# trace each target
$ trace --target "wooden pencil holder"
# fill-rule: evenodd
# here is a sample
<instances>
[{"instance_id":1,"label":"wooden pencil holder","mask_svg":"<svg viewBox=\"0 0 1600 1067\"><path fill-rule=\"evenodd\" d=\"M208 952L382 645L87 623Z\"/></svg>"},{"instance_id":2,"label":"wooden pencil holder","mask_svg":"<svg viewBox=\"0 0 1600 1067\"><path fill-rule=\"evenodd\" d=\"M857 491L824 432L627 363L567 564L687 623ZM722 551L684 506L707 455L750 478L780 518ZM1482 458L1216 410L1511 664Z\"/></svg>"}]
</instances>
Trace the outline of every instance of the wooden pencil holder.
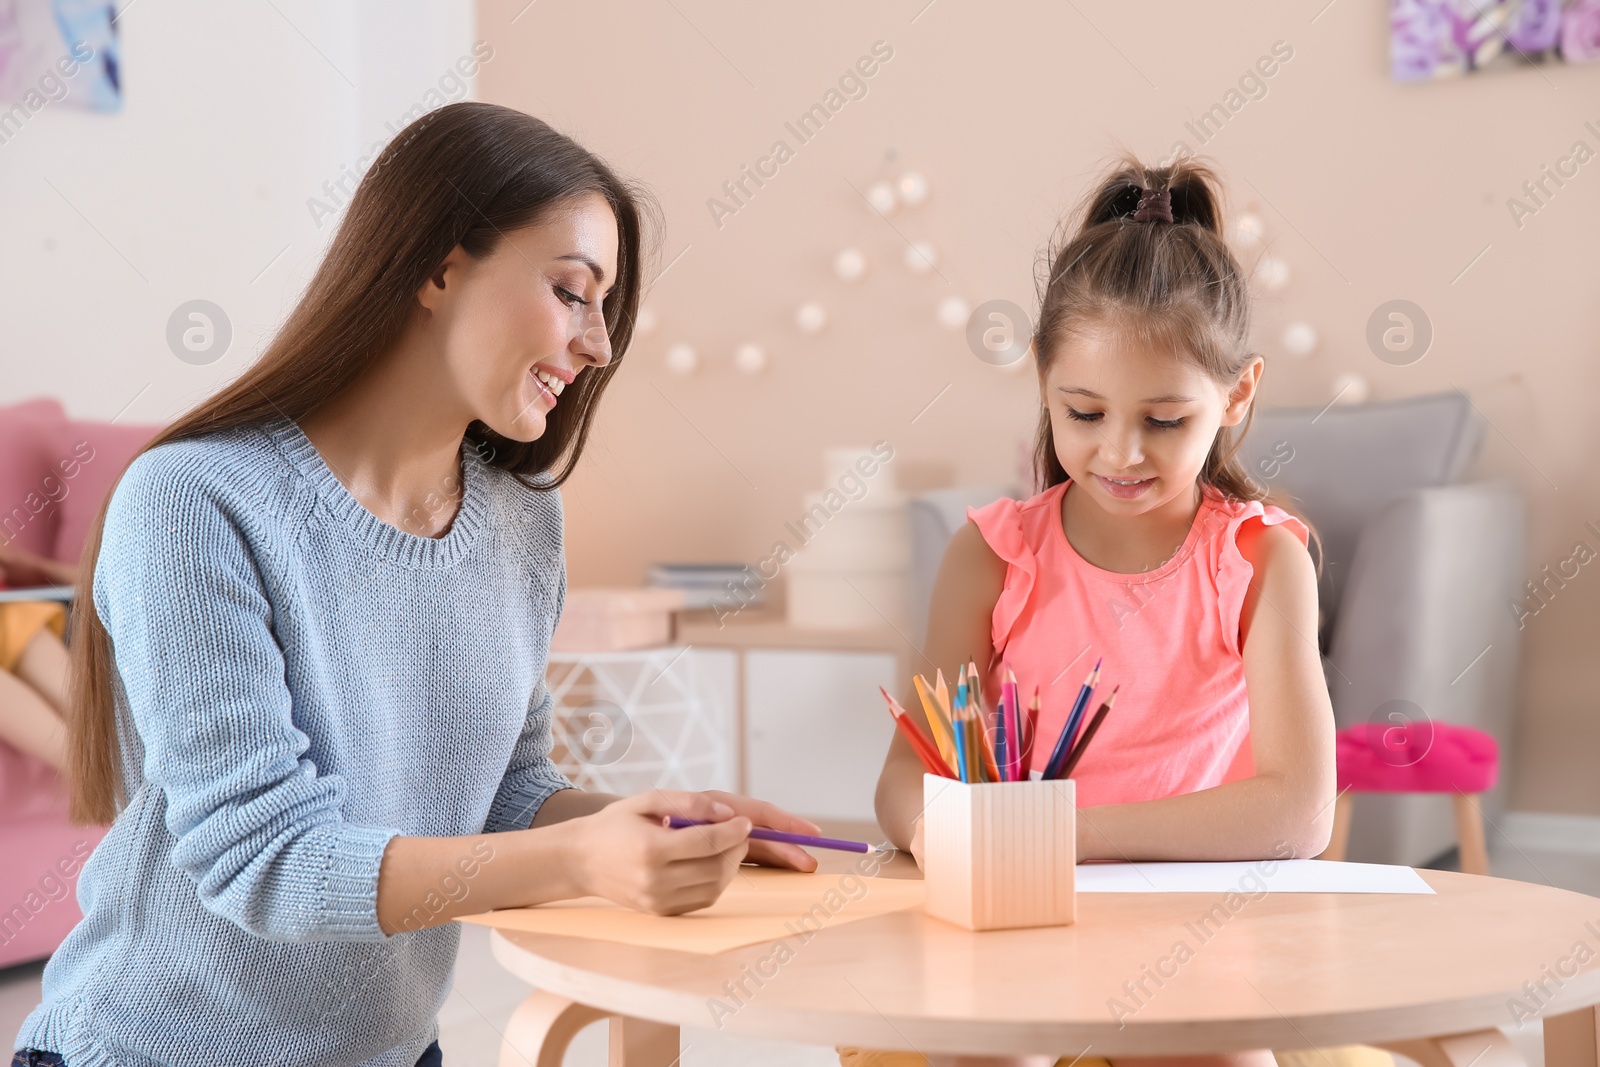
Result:
<instances>
[{"instance_id":1,"label":"wooden pencil holder","mask_svg":"<svg viewBox=\"0 0 1600 1067\"><path fill-rule=\"evenodd\" d=\"M1075 784L1071 779L971 784L931 774L924 774L923 861L926 884L925 910L935 917L975 931L1061 925L1075 922Z\"/></svg>"}]
</instances>

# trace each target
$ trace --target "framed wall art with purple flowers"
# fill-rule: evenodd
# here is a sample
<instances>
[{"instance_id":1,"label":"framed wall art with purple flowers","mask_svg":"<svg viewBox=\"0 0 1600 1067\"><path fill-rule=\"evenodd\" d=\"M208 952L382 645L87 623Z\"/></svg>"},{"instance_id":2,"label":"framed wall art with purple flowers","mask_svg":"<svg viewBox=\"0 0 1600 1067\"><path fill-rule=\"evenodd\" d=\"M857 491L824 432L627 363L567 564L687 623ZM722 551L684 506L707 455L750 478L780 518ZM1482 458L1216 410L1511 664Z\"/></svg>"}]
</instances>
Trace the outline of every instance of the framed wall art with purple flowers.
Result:
<instances>
[{"instance_id":1,"label":"framed wall art with purple flowers","mask_svg":"<svg viewBox=\"0 0 1600 1067\"><path fill-rule=\"evenodd\" d=\"M1586 63L1600 60L1600 0L1390 0L1391 73L1396 81L1422 81L1480 71L1551 62Z\"/></svg>"},{"instance_id":2,"label":"framed wall art with purple flowers","mask_svg":"<svg viewBox=\"0 0 1600 1067\"><path fill-rule=\"evenodd\" d=\"M98 111L119 111L122 105L120 54L116 22L118 16L112 0L0 0L0 144L10 140L33 114L50 105L80 107Z\"/></svg>"}]
</instances>

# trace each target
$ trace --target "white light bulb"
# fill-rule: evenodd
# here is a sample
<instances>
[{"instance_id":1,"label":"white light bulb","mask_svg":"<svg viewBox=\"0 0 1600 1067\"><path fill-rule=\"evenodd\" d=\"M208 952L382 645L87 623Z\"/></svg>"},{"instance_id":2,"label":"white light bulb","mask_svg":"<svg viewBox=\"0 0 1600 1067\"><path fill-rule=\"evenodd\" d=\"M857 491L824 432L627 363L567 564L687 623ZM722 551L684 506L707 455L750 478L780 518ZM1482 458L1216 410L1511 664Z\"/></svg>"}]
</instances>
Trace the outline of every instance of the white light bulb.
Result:
<instances>
[{"instance_id":1,"label":"white light bulb","mask_svg":"<svg viewBox=\"0 0 1600 1067\"><path fill-rule=\"evenodd\" d=\"M1257 264L1255 271L1256 278L1264 289L1275 292L1281 290L1287 285L1289 278L1289 268L1284 261L1274 256L1266 255L1261 258Z\"/></svg>"},{"instance_id":2,"label":"white light bulb","mask_svg":"<svg viewBox=\"0 0 1600 1067\"><path fill-rule=\"evenodd\" d=\"M647 306L640 307L635 320L634 333L639 336L647 335L655 330L659 322L658 317L653 309Z\"/></svg>"},{"instance_id":3,"label":"white light bulb","mask_svg":"<svg viewBox=\"0 0 1600 1067\"><path fill-rule=\"evenodd\" d=\"M865 272L867 264L866 257L859 249L851 247L841 250L834 259L834 272L839 279L846 282L852 282L862 277Z\"/></svg>"},{"instance_id":4,"label":"white light bulb","mask_svg":"<svg viewBox=\"0 0 1600 1067\"><path fill-rule=\"evenodd\" d=\"M928 192L928 184L925 177L920 172L908 171L899 178L898 189L901 200L908 206L917 206L925 200Z\"/></svg>"},{"instance_id":5,"label":"white light bulb","mask_svg":"<svg viewBox=\"0 0 1600 1067\"><path fill-rule=\"evenodd\" d=\"M827 324L827 313L821 304L814 302L807 302L797 309L795 320L797 328L804 334L815 334L821 331Z\"/></svg>"},{"instance_id":6,"label":"white light bulb","mask_svg":"<svg viewBox=\"0 0 1600 1067\"><path fill-rule=\"evenodd\" d=\"M1281 339L1283 347L1288 354L1297 357L1306 357L1315 350L1318 339L1315 329L1309 324L1302 322L1296 322L1286 326Z\"/></svg>"},{"instance_id":7,"label":"white light bulb","mask_svg":"<svg viewBox=\"0 0 1600 1067\"><path fill-rule=\"evenodd\" d=\"M926 241L917 241L912 243L905 249L904 260L907 269L916 274L924 274L933 269L937 261L937 255L932 245Z\"/></svg>"},{"instance_id":8,"label":"white light bulb","mask_svg":"<svg viewBox=\"0 0 1600 1067\"><path fill-rule=\"evenodd\" d=\"M937 307L936 316L938 323L946 329L957 330L965 326L970 315L970 307L964 299L958 296L949 296L940 301Z\"/></svg>"},{"instance_id":9,"label":"white light bulb","mask_svg":"<svg viewBox=\"0 0 1600 1067\"><path fill-rule=\"evenodd\" d=\"M749 374L758 374L766 368L768 360L765 350L759 345L752 343L747 343L739 346L735 351L734 360L736 367L742 372Z\"/></svg>"},{"instance_id":10,"label":"white light bulb","mask_svg":"<svg viewBox=\"0 0 1600 1067\"><path fill-rule=\"evenodd\" d=\"M1260 242L1263 238L1265 231L1264 225L1259 216L1250 213L1246 213L1239 216L1232 227L1235 239L1243 243Z\"/></svg>"},{"instance_id":11,"label":"white light bulb","mask_svg":"<svg viewBox=\"0 0 1600 1067\"><path fill-rule=\"evenodd\" d=\"M686 375L695 371L698 365L699 359L693 347L687 343L681 342L671 345L667 350L665 356L666 365L671 372L681 375Z\"/></svg>"},{"instance_id":12,"label":"white light bulb","mask_svg":"<svg viewBox=\"0 0 1600 1067\"><path fill-rule=\"evenodd\" d=\"M897 203L896 197L893 187L887 182L881 181L872 184L866 191L866 198L874 210L884 215L889 215L894 211Z\"/></svg>"}]
</instances>

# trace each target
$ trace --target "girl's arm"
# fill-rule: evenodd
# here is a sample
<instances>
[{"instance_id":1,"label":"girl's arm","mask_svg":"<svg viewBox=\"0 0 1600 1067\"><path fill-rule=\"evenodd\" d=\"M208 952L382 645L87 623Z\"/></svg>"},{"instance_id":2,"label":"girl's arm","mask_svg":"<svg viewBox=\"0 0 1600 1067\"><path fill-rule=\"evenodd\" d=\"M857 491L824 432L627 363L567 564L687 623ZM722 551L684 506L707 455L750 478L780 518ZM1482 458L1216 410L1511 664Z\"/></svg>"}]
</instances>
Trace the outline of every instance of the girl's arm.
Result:
<instances>
[{"instance_id":1,"label":"girl's arm","mask_svg":"<svg viewBox=\"0 0 1600 1067\"><path fill-rule=\"evenodd\" d=\"M1193 793L1153 801L1079 809L1078 860L1226 860L1309 857L1324 851L1331 833L1335 793L1334 724L1317 644L1317 586L1310 555L1294 534L1285 528L1250 521L1240 529L1238 547L1255 572L1242 608L1240 630L1249 704L1254 776Z\"/></svg>"},{"instance_id":2,"label":"girl's arm","mask_svg":"<svg viewBox=\"0 0 1600 1067\"><path fill-rule=\"evenodd\" d=\"M1007 564L992 551L976 526L969 521L956 532L945 552L931 596L928 631L921 668L931 683L934 667L951 668L972 658L986 678L992 656L991 623L994 607L1004 586ZM912 842L923 807L923 765L901 734L896 729L877 788L875 806L880 825L896 848L911 851L920 863L920 849ZM922 724L926 721L915 688L907 686L900 703Z\"/></svg>"}]
</instances>

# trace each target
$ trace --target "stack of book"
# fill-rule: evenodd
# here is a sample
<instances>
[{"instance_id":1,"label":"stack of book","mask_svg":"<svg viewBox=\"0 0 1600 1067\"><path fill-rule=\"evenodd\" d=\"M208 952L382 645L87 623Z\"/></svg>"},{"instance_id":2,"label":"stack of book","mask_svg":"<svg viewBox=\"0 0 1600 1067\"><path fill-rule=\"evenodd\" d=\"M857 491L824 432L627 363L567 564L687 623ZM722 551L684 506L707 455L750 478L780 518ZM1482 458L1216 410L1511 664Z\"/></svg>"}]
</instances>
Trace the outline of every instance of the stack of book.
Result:
<instances>
[{"instance_id":1,"label":"stack of book","mask_svg":"<svg viewBox=\"0 0 1600 1067\"><path fill-rule=\"evenodd\" d=\"M764 600L764 583L747 564L740 563L654 563L648 568L646 584L651 587L683 590L685 609L707 608L717 604L732 607L759 604Z\"/></svg>"}]
</instances>

